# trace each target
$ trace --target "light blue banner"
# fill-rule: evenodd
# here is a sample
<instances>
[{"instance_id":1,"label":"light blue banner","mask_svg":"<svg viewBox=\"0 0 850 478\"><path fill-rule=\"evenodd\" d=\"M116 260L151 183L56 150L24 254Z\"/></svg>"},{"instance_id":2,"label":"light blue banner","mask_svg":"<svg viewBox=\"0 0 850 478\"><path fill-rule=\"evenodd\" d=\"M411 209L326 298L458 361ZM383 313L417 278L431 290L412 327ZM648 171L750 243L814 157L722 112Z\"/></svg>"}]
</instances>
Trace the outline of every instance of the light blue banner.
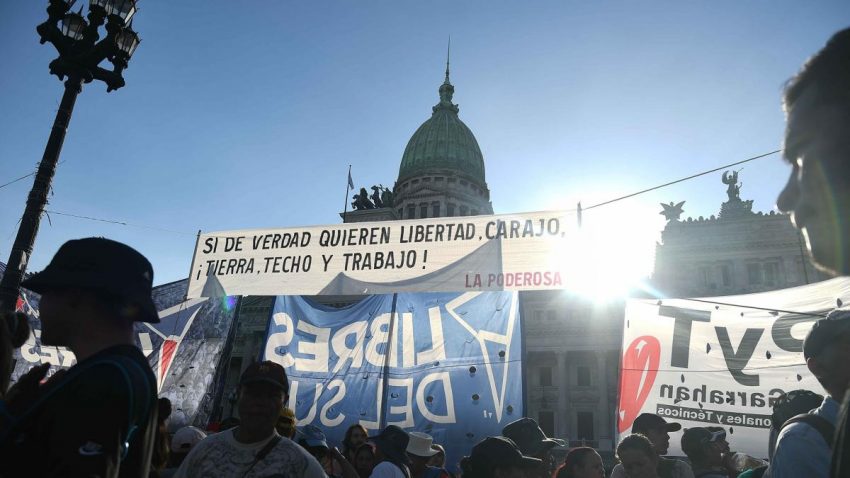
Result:
<instances>
[{"instance_id":1,"label":"light blue banner","mask_svg":"<svg viewBox=\"0 0 850 478\"><path fill-rule=\"evenodd\" d=\"M484 437L500 434L504 425L521 417L523 409L522 346L517 292L469 292L465 293L406 293L372 296L344 309L325 307L299 296L278 296L274 305L263 359L276 361L286 368L291 384L289 407L295 410L299 426L313 423L323 429L332 445L341 443L346 429L355 422L364 425L372 436L383 425L395 424L409 431L421 431L431 435L448 450L447 468L454 470L459 459Z\"/></svg>"}]
</instances>

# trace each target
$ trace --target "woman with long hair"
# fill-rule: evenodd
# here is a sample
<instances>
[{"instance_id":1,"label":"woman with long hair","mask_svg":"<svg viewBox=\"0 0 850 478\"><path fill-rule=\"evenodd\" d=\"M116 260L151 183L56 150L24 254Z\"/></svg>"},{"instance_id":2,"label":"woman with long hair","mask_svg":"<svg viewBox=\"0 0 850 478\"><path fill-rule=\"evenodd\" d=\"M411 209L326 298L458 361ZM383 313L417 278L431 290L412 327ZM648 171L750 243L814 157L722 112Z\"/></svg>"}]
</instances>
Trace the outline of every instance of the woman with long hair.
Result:
<instances>
[{"instance_id":1,"label":"woman with long hair","mask_svg":"<svg viewBox=\"0 0 850 478\"><path fill-rule=\"evenodd\" d=\"M368 440L368 434L366 429L363 425L356 423L347 428L342 444L342 455L353 464L355 459L354 454L357 449Z\"/></svg>"},{"instance_id":2,"label":"woman with long hair","mask_svg":"<svg viewBox=\"0 0 850 478\"><path fill-rule=\"evenodd\" d=\"M565 458L564 462L553 475L554 478L604 478L604 469L601 456L593 448L587 447L578 447L569 451Z\"/></svg>"},{"instance_id":3,"label":"woman with long hair","mask_svg":"<svg viewBox=\"0 0 850 478\"><path fill-rule=\"evenodd\" d=\"M360 478L369 478L375 466L375 451L372 445L365 443L359 446L354 452L354 461L352 462Z\"/></svg>"}]
</instances>

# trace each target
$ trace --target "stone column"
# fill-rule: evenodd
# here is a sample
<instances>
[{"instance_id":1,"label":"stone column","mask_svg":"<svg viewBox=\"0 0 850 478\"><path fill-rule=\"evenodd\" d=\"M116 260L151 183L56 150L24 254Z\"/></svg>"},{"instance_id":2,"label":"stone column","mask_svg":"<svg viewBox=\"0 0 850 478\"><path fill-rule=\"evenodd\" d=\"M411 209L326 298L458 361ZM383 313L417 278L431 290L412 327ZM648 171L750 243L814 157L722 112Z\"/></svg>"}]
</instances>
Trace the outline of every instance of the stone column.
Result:
<instances>
[{"instance_id":1,"label":"stone column","mask_svg":"<svg viewBox=\"0 0 850 478\"><path fill-rule=\"evenodd\" d=\"M557 437L563 437L568 435L567 430L567 395L569 387L567 376L568 371L567 364L567 355L565 351L559 351L555 353L556 367L556 374L558 390L558 398L556 410L556 425L555 429Z\"/></svg>"},{"instance_id":2,"label":"stone column","mask_svg":"<svg viewBox=\"0 0 850 478\"><path fill-rule=\"evenodd\" d=\"M598 390L600 394L599 409L598 417L596 421L598 425L597 430L595 430L595 436L597 440L606 437L610 438L611 420L611 409L609 405L608 394L608 390L611 385L608 381L606 366L608 350L601 350L596 352L597 368L597 378Z\"/></svg>"},{"instance_id":3,"label":"stone column","mask_svg":"<svg viewBox=\"0 0 850 478\"><path fill-rule=\"evenodd\" d=\"M558 354L557 358L559 365L560 372L559 377L559 390L558 413L558 418L561 425L559 434L559 438L566 438L571 439L571 434L570 425L571 421L570 416L570 409L568 401L570 390L570 382L569 355L567 351L563 351Z\"/></svg>"},{"instance_id":4,"label":"stone column","mask_svg":"<svg viewBox=\"0 0 850 478\"><path fill-rule=\"evenodd\" d=\"M782 269L780 272L786 282L780 284L784 287L790 287L805 284L805 274L804 269L806 266L804 257L801 263L801 267L797 268L797 260L801 257L799 253L798 254L786 255L781 258L781 265Z\"/></svg>"}]
</instances>

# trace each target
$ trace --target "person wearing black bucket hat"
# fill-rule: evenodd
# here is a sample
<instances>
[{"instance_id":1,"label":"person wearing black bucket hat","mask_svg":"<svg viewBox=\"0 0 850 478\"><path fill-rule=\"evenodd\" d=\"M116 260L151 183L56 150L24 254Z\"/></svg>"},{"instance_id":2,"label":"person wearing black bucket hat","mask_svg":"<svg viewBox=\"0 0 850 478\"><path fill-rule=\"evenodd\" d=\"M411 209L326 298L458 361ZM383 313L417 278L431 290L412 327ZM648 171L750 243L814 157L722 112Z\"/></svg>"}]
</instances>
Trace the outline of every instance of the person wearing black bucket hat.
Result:
<instances>
[{"instance_id":1,"label":"person wearing black bucket hat","mask_svg":"<svg viewBox=\"0 0 850 478\"><path fill-rule=\"evenodd\" d=\"M523 455L531 456L541 460L541 464L538 475L542 478L549 478L556 468L551 452L552 448L559 446L563 447L566 443L562 440L547 437L536 421L532 418L524 417L508 424L503 428L502 432L504 436L511 439L519 448Z\"/></svg>"},{"instance_id":2,"label":"person wearing black bucket hat","mask_svg":"<svg viewBox=\"0 0 850 478\"><path fill-rule=\"evenodd\" d=\"M543 464L542 460L524 455L516 443L509 438L503 436L487 437L473 447L469 456L461 460L462 476L466 478L526 478L530 473L534 474Z\"/></svg>"},{"instance_id":3,"label":"person wearing black bucket hat","mask_svg":"<svg viewBox=\"0 0 850 478\"><path fill-rule=\"evenodd\" d=\"M508 424L504 427L502 432L505 437L509 438L519 447L523 454L540 458L542 454L557 446L565 446L566 442L563 440L547 437L536 421L532 418L524 417Z\"/></svg>"},{"instance_id":4,"label":"person wearing black bucket hat","mask_svg":"<svg viewBox=\"0 0 850 478\"><path fill-rule=\"evenodd\" d=\"M121 315L134 321L158 323L160 321L151 296L154 272L150 263L144 256L132 248L122 243L104 238L95 237L68 241L62 245L52 260L44 270L33 275L22 282L23 287L38 293L62 289L83 289L110 295L120 300L125 308L121 311Z\"/></svg>"},{"instance_id":5,"label":"person wearing black bucket hat","mask_svg":"<svg viewBox=\"0 0 850 478\"><path fill-rule=\"evenodd\" d=\"M78 363L66 371L56 373L45 384L40 384L50 365L36 367L20 378L8 393L5 403L8 414L0 430L0 461L8 476L98 476L147 477L154 443L157 416L155 379L147 360L134 343L133 323L137 321L159 322L151 296L153 270L149 261L141 254L127 245L103 238L88 238L65 242L46 268L23 281L22 286L40 294L41 342L45 345L65 346L74 353Z\"/></svg>"},{"instance_id":6,"label":"person wearing black bucket hat","mask_svg":"<svg viewBox=\"0 0 850 478\"><path fill-rule=\"evenodd\" d=\"M410 440L409 435L404 430L397 426L393 425L389 425L380 432L377 436L371 437L369 441L373 443L376 447L376 460L378 463L373 470L370 478L410 478L410 474L409 467L411 463L406 451Z\"/></svg>"}]
</instances>

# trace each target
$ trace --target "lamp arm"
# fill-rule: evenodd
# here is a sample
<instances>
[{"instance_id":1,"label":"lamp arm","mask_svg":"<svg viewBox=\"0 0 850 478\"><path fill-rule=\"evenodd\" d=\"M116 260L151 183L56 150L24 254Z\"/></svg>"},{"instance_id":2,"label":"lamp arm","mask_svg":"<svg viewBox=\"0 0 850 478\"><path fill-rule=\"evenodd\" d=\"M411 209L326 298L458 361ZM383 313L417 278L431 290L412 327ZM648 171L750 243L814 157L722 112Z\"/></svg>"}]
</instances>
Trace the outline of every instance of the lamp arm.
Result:
<instances>
[{"instance_id":1,"label":"lamp arm","mask_svg":"<svg viewBox=\"0 0 850 478\"><path fill-rule=\"evenodd\" d=\"M125 86L125 82L121 74L122 67L120 70L116 64L116 71L110 71L98 66L94 67L91 71L94 78L103 81L107 86L107 93Z\"/></svg>"},{"instance_id":2,"label":"lamp arm","mask_svg":"<svg viewBox=\"0 0 850 478\"><path fill-rule=\"evenodd\" d=\"M49 20L39 25L38 25L36 29L40 37L40 43L43 44L47 42L51 43L60 55L65 55L70 54L73 42L60 31L55 22Z\"/></svg>"},{"instance_id":3,"label":"lamp arm","mask_svg":"<svg viewBox=\"0 0 850 478\"><path fill-rule=\"evenodd\" d=\"M111 57L117 51L117 47L115 43L115 34L109 33L106 37L96 43L85 56L84 61L87 65L97 66L104 60Z\"/></svg>"}]
</instances>

